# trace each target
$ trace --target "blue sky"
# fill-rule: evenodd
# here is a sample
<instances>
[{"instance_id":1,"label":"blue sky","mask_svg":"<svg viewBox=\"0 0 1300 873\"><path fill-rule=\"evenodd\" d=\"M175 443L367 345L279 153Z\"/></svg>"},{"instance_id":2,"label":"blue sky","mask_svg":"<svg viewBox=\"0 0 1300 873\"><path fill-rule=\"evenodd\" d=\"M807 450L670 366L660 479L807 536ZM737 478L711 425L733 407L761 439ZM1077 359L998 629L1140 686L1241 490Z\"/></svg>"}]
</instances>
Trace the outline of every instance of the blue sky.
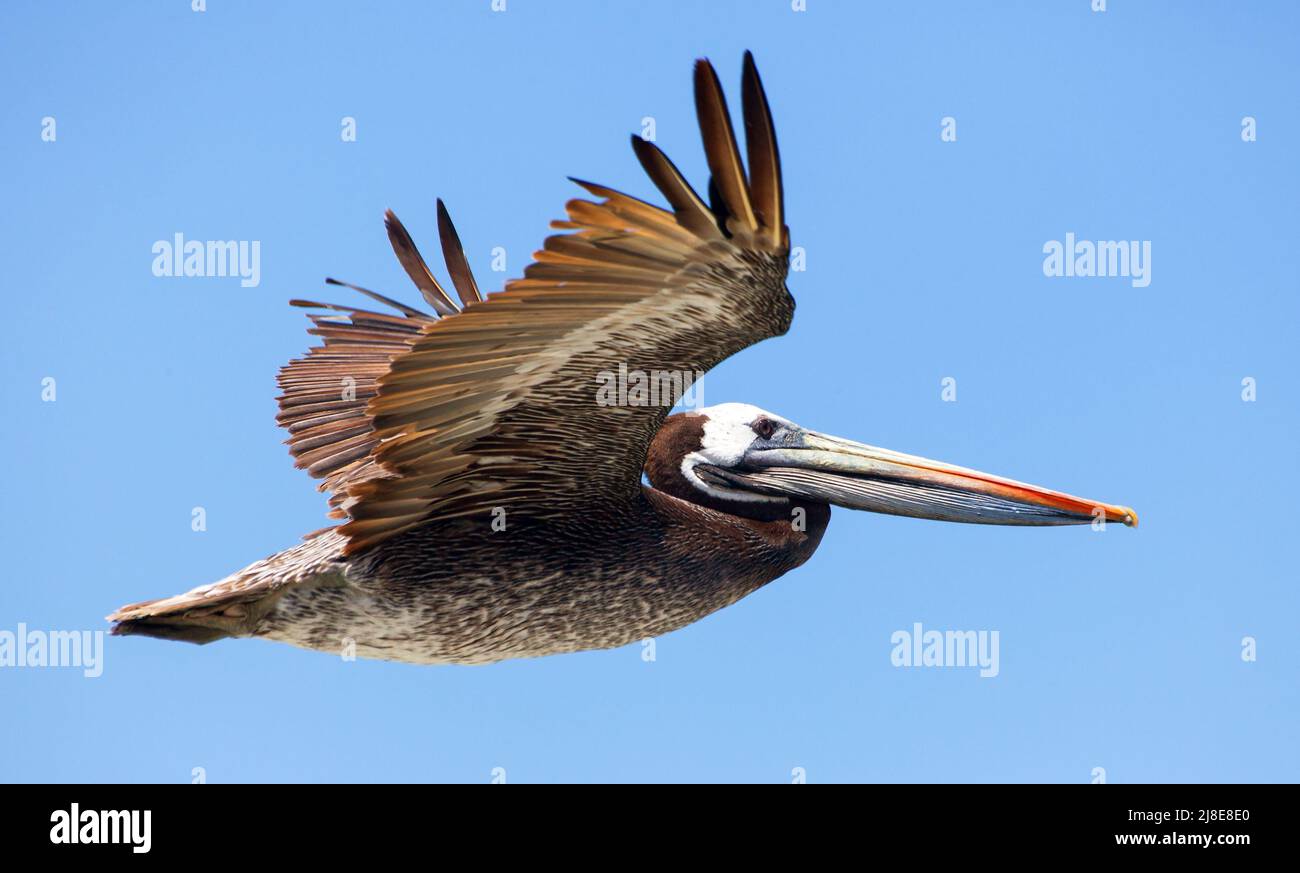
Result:
<instances>
[{"instance_id":1,"label":"blue sky","mask_svg":"<svg viewBox=\"0 0 1300 873\"><path fill-rule=\"evenodd\" d=\"M479 278L491 291L522 270L581 176L657 200L625 141L653 115L658 142L700 188L706 179L691 100L691 60L710 56L737 106L741 52L753 49L769 92L784 160L789 228L808 265L789 280L799 307L791 333L731 358L705 380L705 402L750 401L812 428L1136 507L1141 529L1013 529L939 524L838 510L814 560L740 603L658 642L653 663L637 647L464 669L355 661L254 640L199 646L110 638L99 679L72 669L0 668L0 780L189 782L196 767L211 781L491 780L667 780L810 781L1090 781L1099 767L1110 782L1300 780L1295 493L1300 483L1297 377L1300 13L1294 3L1112 2L934 3L743 2L647 4L524 0L394 4L209 2L203 14L177 3L6 3L0 11L0 130L8 335L0 349L7 485L0 511L6 565L0 628L99 629L112 607L217 579L323 525L324 499L291 463L274 422L275 368L310 344L290 297L348 298L320 281L329 274L415 300L382 232L382 209L393 207L427 251L435 248L434 197L447 200ZM999 631L1000 673L892 667L890 635L913 627ZM262 279L154 277L151 246L180 232L188 238L260 240ZM1150 241L1152 279L1045 277L1043 245L1070 232L1080 239ZM357 141L341 142L342 117L356 118ZM206 508L208 530L191 531L192 507ZM942 118L956 119L956 142L940 141ZM507 273L490 270L495 246L507 251ZM1256 118L1257 141L1242 141L1242 117ZM941 400L943 378L956 379L957 401ZM1242 660L1242 638L1255 638L1257 661ZM56 379L57 400L42 401L44 378ZM56 141L41 139L44 117L55 118Z\"/></svg>"}]
</instances>

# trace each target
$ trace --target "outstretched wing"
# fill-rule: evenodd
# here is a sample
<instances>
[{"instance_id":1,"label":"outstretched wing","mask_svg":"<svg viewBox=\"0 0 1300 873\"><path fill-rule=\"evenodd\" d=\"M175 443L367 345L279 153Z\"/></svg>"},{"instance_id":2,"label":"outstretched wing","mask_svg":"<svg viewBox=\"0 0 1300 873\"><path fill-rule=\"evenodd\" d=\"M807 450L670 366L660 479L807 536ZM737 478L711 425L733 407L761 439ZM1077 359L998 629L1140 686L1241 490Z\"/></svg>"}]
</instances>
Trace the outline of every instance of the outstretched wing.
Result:
<instances>
[{"instance_id":1,"label":"outstretched wing","mask_svg":"<svg viewBox=\"0 0 1300 873\"><path fill-rule=\"evenodd\" d=\"M552 224L568 233L549 237L522 278L508 282L504 291L482 301L451 224L440 204L439 225L451 276L465 307L458 313L395 216L389 215L389 234L402 264L440 318L363 291L398 310L399 316L337 306L338 316L313 315L314 329L326 342L282 371L281 421L289 428L296 462L324 480L351 554L420 523L505 509L546 518L636 499L647 446L676 398L649 405L612 402L600 389L621 372L688 381L738 350L788 329L795 305L784 285L790 249L783 214L779 156L768 105L752 57L746 52L742 89L749 170L742 163L721 87L709 62L696 62L694 95L711 176L708 206L655 145L633 136L635 155L672 207L668 211L599 185L578 182L597 199L569 201L568 220Z\"/></svg>"}]
</instances>

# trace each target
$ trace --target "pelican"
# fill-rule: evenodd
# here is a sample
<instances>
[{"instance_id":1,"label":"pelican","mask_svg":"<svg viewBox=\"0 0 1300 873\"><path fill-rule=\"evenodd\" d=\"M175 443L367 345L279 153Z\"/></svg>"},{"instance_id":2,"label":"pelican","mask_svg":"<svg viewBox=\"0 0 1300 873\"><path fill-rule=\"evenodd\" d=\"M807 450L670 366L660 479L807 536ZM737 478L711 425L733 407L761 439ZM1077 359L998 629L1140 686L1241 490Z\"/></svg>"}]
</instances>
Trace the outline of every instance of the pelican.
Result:
<instances>
[{"instance_id":1,"label":"pelican","mask_svg":"<svg viewBox=\"0 0 1300 873\"><path fill-rule=\"evenodd\" d=\"M633 135L634 154L670 207L664 209L601 185L573 180L595 199L573 199L525 273L489 297L481 294L446 208L438 201L438 236L457 303L436 278L396 215L385 213L389 242L428 306L423 310L344 282L392 312L300 300L323 343L280 370L279 418L296 465L321 480L337 524L221 580L178 595L129 605L110 615L114 632L201 643L228 637L257 637L322 651L421 664L472 664L620 646L677 630L739 600L808 560L820 544L834 506L953 522L1012 525L1137 524L1133 510L816 432L751 405L731 402L669 415L670 403L597 402L601 374L625 370L702 373L745 347L788 331L795 305L785 283L790 251L777 140L765 92L751 54L745 53L741 89L746 151L743 163L719 79L707 59L693 68L696 109L710 175L706 203L656 145Z\"/></svg>"}]
</instances>

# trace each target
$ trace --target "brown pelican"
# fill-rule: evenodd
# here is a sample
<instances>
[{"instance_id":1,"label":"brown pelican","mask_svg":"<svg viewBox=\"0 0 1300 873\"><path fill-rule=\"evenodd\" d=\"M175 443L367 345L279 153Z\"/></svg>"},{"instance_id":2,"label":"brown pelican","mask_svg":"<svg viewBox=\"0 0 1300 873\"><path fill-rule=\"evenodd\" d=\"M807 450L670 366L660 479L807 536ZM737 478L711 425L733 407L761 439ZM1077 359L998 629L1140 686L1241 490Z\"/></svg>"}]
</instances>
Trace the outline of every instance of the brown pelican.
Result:
<instances>
[{"instance_id":1,"label":"brown pelican","mask_svg":"<svg viewBox=\"0 0 1300 873\"><path fill-rule=\"evenodd\" d=\"M711 178L707 204L654 144L633 135L634 154L671 207L666 210L600 185L578 181L595 200L575 199L522 277L484 300L444 207L437 208L441 245L459 307L429 269L408 233L390 211L385 222L397 256L432 312L353 286L394 313L302 301L293 304L334 313L310 315L322 344L280 370L280 414L296 464L322 480L338 524L221 580L172 597L126 606L112 615L116 632L203 643L229 636L266 638L313 649L419 663L474 663L618 646L678 629L736 601L805 562L819 545L832 505L932 519L988 524L1047 525L1138 521L1132 510L818 433L750 405L730 403L668 416L670 403L597 402L599 375L620 370L700 373L755 342L787 332L795 305L785 285L789 250L777 143L766 97L751 56L745 54L741 89L748 167L742 162L721 87L707 60L694 66L695 101Z\"/></svg>"}]
</instances>

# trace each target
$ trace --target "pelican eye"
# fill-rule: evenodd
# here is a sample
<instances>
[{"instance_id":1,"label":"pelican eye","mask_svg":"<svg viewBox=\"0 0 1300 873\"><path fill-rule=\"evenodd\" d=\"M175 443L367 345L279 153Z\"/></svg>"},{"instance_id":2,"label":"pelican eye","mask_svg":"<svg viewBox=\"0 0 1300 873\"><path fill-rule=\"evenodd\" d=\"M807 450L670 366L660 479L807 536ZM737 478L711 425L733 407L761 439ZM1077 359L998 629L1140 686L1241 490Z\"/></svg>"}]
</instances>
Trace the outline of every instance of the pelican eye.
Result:
<instances>
[{"instance_id":1,"label":"pelican eye","mask_svg":"<svg viewBox=\"0 0 1300 873\"><path fill-rule=\"evenodd\" d=\"M751 425L752 430L760 437L764 439L770 439L777 429L776 423L769 419L765 418L757 418Z\"/></svg>"}]
</instances>

